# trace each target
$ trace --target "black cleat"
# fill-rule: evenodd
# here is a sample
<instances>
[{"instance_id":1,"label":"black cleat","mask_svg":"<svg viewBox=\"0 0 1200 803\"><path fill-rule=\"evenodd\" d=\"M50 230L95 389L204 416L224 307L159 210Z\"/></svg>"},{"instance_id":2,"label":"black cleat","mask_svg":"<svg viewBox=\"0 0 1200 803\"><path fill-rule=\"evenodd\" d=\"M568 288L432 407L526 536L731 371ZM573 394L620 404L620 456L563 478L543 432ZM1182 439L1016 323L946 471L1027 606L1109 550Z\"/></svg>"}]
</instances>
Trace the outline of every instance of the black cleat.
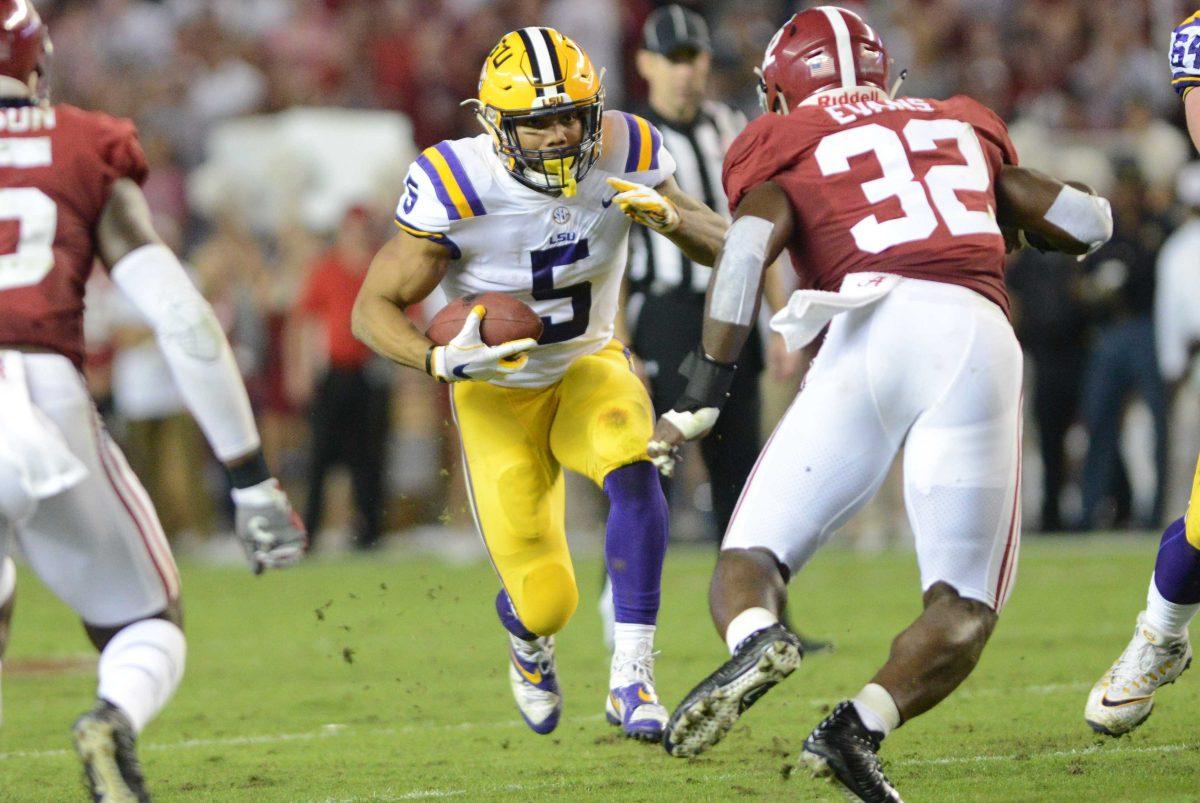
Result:
<instances>
[{"instance_id":1,"label":"black cleat","mask_svg":"<svg viewBox=\"0 0 1200 803\"><path fill-rule=\"evenodd\" d=\"M85 769L85 778L94 803L150 803L151 799L147 792L135 749L135 737L131 723L124 713L106 700L99 700L91 711L80 716L73 726L75 747Z\"/></svg>"},{"instance_id":2,"label":"black cleat","mask_svg":"<svg viewBox=\"0 0 1200 803\"><path fill-rule=\"evenodd\" d=\"M691 691L673 713L664 732L663 743L666 750L675 757L689 757L697 755L718 743L737 721L741 714L757 701L765 692L789 675L800 665L803 654L799 638L778 623L752 634L740 643L732 657Z\"/></svg>"},{"instance_id":3,"label":"black cleat","mask_svg":"<svg viewBox=\"0 0 1200 803\"><path fill-rule=\"evenodd\" d=\"M882 764L877 754L882 738L863 724L851 701L842 701L814 730L805 741L800 757L802 762L810 768L816 777L831 777L838 782L852 798L870 803L902 803L901 797L883 772Z\"/></svg>"}]
</instances>

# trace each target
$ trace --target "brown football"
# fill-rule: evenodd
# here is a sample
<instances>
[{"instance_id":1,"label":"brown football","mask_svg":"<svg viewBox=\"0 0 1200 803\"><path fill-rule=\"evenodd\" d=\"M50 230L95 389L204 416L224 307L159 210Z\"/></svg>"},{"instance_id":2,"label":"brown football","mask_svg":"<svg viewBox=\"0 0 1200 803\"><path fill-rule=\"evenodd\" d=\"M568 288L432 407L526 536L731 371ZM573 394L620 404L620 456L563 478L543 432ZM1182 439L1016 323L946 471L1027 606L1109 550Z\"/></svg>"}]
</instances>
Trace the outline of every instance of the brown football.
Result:
<instances>
[{"instance_id":1,"label":"brown football","mask_svg":"<svg viewBox=\"0 0 1200 803\"><path fill-rule=\"evenodd\" d=\"M451 301L435 315L426 331L426 336L437 345L447 345L461 330L465 320L474 306L481 305L485 307L486 313L481 326L481 337L485 344L494 346L512 340L524 338L540 338L544 329L541 319L528 305L509 295L497 291L468 295Z\"/></svg>"}]
</instances>

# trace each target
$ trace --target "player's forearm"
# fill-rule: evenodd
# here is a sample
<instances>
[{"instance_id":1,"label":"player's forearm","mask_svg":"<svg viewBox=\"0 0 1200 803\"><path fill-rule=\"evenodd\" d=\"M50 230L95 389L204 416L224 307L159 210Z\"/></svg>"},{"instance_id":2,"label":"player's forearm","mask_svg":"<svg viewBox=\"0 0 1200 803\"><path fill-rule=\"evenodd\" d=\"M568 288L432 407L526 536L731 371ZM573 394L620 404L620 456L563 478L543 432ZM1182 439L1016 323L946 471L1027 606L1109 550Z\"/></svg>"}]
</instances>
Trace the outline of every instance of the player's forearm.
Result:
<instances>
[{"instance_id":1,"label":"player's forearm","mask_svg":"<svg viewBox=\"0 0 1200 803\"><path fill-rule=\"evenodd\" d=\"M728 222L722 217L702 204L685 206L677 204L680 217L680 222L678 227L665 235L694 262L708 266L714 265L729 226Z\"/></svg>"},{"instance_id":2,"label":"player's forearm","mask_svg":"<svg viewBox=\"0 0 1200 803\"><path fill-rule=\"evenodd\" d=\"M421 333L395 301L367 292L365 287L355 303L352 316L352 333L361 341L377 353L399 364L425 372L427 355L433 343Z\"/></svg>"},{"instance_id":3,"label":"player's forearm","mask_svg":"<svg viewBox=\"0 0 1200 803\"><path fill-rule=\"evenodd\" d=\"M1200 92L1193 90L1189 90L1184 98L1185 114L1188 131L1195 147L1200 151Z\"/></svg>"},{"instance_id":4,"label":"player's forearm","mask_svg":"<svg viewBox=\"0 0 1200 803\"><path fill-rule=\"evenodd\" d=\"M786 262L781 256L766 271L763 282L763 298L770 312L775 313L787 305L789 298L789 294L784 282L782 273L786 269Z\"/></svg>"},{"instance_id":5,"label":"player's forearm","mask_svg":"<svg viewBox=\"0 0 1200 803\"><path fill-rule=\"evenodd\" d=\"M714 361L725 364L733 364L737 362L748 340L753 327L725 322L706 317L704 321L702 333L702 347L705 354Z\"/></svg>"},{"instance_id":6,"label":"player's forearm","mask_svg":"<svg viewBox=\"0 0 1200 803\"><path fill-rule=\"evenodd\" d=\"M160 349L186 405L199 424L215 454L221 461L234 461L252 453L261 446L246 390L228 342L209 304L198 292L173 254L162 245L146 245L121 258L111 269L112 279L154 330Z\"/></svg>"}]
</instances>

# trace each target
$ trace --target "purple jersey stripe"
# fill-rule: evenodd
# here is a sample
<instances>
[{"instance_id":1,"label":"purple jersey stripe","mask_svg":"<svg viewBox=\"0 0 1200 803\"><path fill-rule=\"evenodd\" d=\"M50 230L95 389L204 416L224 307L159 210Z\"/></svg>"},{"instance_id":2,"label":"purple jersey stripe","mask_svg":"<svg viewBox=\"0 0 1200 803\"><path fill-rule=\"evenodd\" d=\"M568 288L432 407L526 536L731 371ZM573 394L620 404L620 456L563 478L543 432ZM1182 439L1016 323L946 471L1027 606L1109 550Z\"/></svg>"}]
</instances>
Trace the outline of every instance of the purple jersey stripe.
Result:
<instances>
[{"instance_id":1,"label":"purple jersey stripe","mask_svg":"<svg viewBox=\"0 0 1200 803\"><path fill-rule=\"evenodd\" d=\"M625 168L625 173L631 173L636 172L640 155L641 147L641 133L636 119L633 115L623 112L621 112L626 121L630 133L629 148Z\"/></svg>"},{"instance_id":2,"label":"purple jersey stripe","mask_svg":"<svg viewBox=\"0 0 1200 803\"><path fill-rule=\"evenodd\" d=\"M472 185L465 170L453 150L446 141L437 144L435 148L445 159L460 187L472 211L473 215L478 216L486 214L484 207Z\"/></svg>"},{"instance_id":3,"label":"purple jersey stripe","mask_svg":"<svg viewBox=\"0 0 1200 803\"><path fill-rule=\"evenodd\" d=\"M437 171L426 156L422 153L416 161L432 182L439 201L445 206L450 220L456 220L462 218L459 213Z\"/></svg>"},{"instance_id":4,"label":"purple jersey stripe","mask_svg":"<svg viewBox=\"0 0 1200 803\"><path fill-rule=\"evenodd\" d=\"M661 134L653 124L648 122L648 126L651 133L651 157L649 169L654 170L658 169L659 164L658 160L658 156L661 143Z\"/></svg>"}]
</instances>

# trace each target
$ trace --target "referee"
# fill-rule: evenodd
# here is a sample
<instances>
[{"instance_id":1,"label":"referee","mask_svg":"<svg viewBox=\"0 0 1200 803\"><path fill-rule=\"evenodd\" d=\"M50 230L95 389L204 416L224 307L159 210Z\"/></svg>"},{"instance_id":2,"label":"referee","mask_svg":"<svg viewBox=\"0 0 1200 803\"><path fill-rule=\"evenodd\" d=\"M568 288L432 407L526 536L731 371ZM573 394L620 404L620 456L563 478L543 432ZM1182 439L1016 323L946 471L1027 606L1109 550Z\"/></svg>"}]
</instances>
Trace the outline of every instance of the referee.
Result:
<instances>
[{"instance_id":1,"label":"referee","mask_svg":"<svg viewBox=\"0 0 1200 803\"><path fill-rule=\"evenodd\" d=\"M654 10L643 27L643 45L637 55L637 69L648 85L648 105L639 112L661 131L664 146L676 161L675 179L684 192L703 201L710 208L727 215L728 205L721 179L725 151L747 123L743 115L725 105L704 99L711 59L711 45L707 25L699 14L674 4ZM684 357L693 350L703 323L705 297L712 268L694 263L667 239L639 226L631 230L628 295L625 311L628 339L649 380L656 416L672 408L687 382L678 372ZM757 328L746 342L727 401L713 430L699 445L709 475L718 545L726 530L739 496L760 451L761 401L758 382L764 367L764 347ZM788 355L780 336L771 334L771 363L782 380L799 367L796 355ZM770 310L777 310L788 300L778 270L770 269L764 277L764 298ZM611 587L607 580L599 603L607 642L612 634ZM801 635L806 653L830 649L830 643Z\"/></svg>"},{"instance_id":2,"label":"referee","mask_svg":"<svg viewBox=\"0 0 1200 803\"><path fill-rule=\"evenodd\" d=\"M729 206L720 180L725 151L746 124L744 116L725 105L703 99L712 57L707 25L701 15L673 4L654 10L644 25L643 44L637 55L637 69L649 86L648 106L640 112L661 131L664 146L677 162L675 178L682 190L725 215ZM678 372L683 359L693 349L704 318L705 294L712 268L694 263L668 239L651 233L647 227L636 227L631 233L628 299L625 311L632 349L642 361L657 416L667 411L682 393L687 382ZM726 529L743 486L760 452L761 401L758 380L764 367L763 344L756 328L745 345L728 399L712 433L699 444L710 479L719 542ZM766 298L769 308L778 309L786 300L776 270L767 273Z\"/></svg>"}]
</instances>

